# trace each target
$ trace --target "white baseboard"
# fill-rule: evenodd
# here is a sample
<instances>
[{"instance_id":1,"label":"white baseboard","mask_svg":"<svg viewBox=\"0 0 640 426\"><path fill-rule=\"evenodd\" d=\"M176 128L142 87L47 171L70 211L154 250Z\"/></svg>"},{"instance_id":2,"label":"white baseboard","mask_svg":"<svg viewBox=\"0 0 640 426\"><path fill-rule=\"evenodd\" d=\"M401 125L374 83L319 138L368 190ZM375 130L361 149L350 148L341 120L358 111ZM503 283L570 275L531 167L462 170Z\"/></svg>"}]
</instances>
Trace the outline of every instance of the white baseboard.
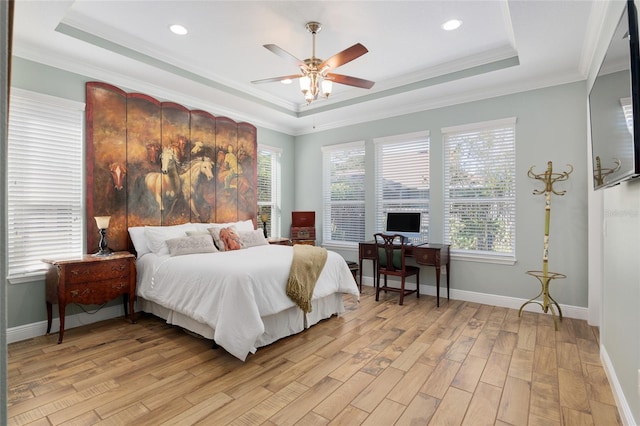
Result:
<instances>
[{"instance_id":1,"label":"white baseboard","mask_svg":"<svg viewBox=\"0 0 640 426\"><path fill-rule=\"evenodd\" d=\"M632 413L613 368L613 366L604 345L600 345L600 356L602 364L611 387L621 420L624 426L628 426L637 425L638 423L634 421Z\"/></svg>"},{"instance_id":2,"label":"white baseboard","mask_svg":"<svg viewBox=\"0 0 640 426\"><path fill-rule=\"evenodd\" d=\"M497 295L462 290L450 289L450 297L453 299L509 308L518 309L529 300L519 298ZM561 309L564 317L586 320L588 319L588 308L560 304ZM427 285L420 285L420 293L425 295L436 296L436 286ZM533 303L525 306L524 311L535 312L542 312L542 308ZM363 285L373 286L373 277L363 276ZM446 298L446 286L441 286L440 293L440 298Z\"/></svg>"},{"instance_id":3,"label":"white baseboard","mask_svg":"<svg viewBox=\"0 0 640 426\"><path fill-rule=\"evenodd\" d=\"M65 331L72 328L122 316L124 316L124 309L122 305L103 308L92 314L82 312L77 314L67 315L65 318ZM44 335L46 334L47 320L39 322L15 327L7 329L7 342L8 344ZM53 318L52 322L51 333L58 333L60 326L59 318Z\"/></svg>"}]
</instances>

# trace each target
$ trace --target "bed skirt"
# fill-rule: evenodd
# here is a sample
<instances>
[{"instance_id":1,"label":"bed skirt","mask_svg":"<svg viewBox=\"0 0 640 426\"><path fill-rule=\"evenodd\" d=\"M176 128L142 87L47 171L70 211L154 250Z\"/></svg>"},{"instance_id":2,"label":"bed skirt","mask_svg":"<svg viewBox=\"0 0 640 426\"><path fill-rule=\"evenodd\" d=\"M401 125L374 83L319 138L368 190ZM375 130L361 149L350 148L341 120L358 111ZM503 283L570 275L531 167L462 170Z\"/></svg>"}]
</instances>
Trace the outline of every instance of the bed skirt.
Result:
<instances>
[{"instance_id":1,"label":"bed skirt","mask_svg":"<svg viewBox=\"0 0 640 426\"><path fill-rule=\"evenodd\" d=\"M266 331L255 341L254 347L257 348L268 345L280 339L300 332L305 329L305 313L296 306L276 314L261 317ZM138 308L144 312L149 313L164 319L169 324L178 326L209 339L213 339L214 331L210 326L194 320L189 317L138 296L137 300ZM307 328L333 315L340 315L345 312L342 293L334 293L320 299L312 300L312 311L306 315L306 322Z\"/></svg>"}]
</instances>

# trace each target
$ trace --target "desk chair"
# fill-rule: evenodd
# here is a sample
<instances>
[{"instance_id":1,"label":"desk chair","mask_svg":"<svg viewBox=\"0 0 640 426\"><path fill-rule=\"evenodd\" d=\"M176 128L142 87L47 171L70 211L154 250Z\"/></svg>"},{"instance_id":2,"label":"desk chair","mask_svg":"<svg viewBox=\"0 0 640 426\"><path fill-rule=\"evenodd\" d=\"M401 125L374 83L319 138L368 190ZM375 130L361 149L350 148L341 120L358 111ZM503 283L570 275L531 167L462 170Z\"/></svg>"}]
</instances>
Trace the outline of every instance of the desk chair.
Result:
<instances>
[{"instance_id":1,"label":"desk chair","mask_svg":"<svg viewBox=\"0 0 640 426\"><path fill-rule=\"evenodd\" d=\"M399 305L403 305L404 296L415 292L419 299L419 280L420 268L418 267L405 264L405 237L397 234L390 235L379 233L375 233L374 237L378 254L376 285L376 296L375 300L379 301L379 294L380 290L386 291L400 292ZM416 290L405 290L405 282L406 276L416 275ZM401 283L400 288L388 286L387 279L388 275L401 277ZM384 274L384 285L380 287L380 275Z\"/></svg>"}]
</instances>

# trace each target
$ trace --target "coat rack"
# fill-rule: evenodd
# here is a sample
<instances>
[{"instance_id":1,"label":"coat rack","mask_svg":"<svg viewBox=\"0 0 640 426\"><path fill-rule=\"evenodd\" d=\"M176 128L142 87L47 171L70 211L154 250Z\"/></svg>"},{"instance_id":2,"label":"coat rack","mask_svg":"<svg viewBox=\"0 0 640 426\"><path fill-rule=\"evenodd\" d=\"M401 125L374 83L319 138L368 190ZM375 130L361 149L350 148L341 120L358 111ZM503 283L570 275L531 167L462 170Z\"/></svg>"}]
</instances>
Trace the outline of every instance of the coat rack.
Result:
<instances>
[{"instance_id":1,"label":"coat rack","mask_svg":"<svg viewBox=\"0 0 640 426\"><path fill-rule=\"evenodd\" d=\"M560 196L564 195L567 191L557 191L553 188L555 183L568 180L569 176L573 170L573 166L569 164L570 170L562 173L554 173L551 160L547 164L547 169L544 173L536 174L533 171L534 165L529 169L528 174L530 178L539 180L545 182L544 190L534 190L532 194L536 195L545 194L545 231L543 249L543 266L541 271L527 271L526 273L538 279L541 285L541 292L536 296L523 304L518 312L520 317L524 307L528 304L533 303L538 304L546 314L550 309L552 314L556 332L558 328L555 309L557 309L560 320L562 322L562 312L560 306L550 295L549 286L551 280L566 278L566 275L560 273L548 271L549 228L550 223L551 201L551 193ZM538 299L542 297L541 301Z\"/></svg>"}]
</instances>

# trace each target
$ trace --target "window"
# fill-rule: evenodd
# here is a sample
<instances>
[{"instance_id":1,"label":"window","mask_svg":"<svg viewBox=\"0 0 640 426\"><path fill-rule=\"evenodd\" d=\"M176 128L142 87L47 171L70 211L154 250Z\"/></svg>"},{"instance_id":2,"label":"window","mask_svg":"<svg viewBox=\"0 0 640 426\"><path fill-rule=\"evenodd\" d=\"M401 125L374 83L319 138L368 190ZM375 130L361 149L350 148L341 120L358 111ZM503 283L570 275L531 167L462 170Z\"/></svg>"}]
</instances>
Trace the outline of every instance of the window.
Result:
<instances>
[{"instance_id":1,"label":"window","mask_svg":"<svg viewBox=\"0 0 640 426\"><path fill-rule=\"evenodd\" d=\"M445 239L454 253L496 261L514 262L515 255L515 118L453 127L442 129L444 146L444 177Z\"/></svg>"},{"instance_id":2,"label":"window","mask_svg":"<svg viewBox=\"0 0 640 426\"><path fill-rule=\"evenodd\" d=\"M416 243L428 241L429 213L429 197L430 193L429 180L429 132L424 132L374 139L376 158L375 174L376 186L375 196L376 204L376 232L384 232L386 228L386 215L390 212L421 212L420 237L410 238L411 242Z\"/></svg>"},{"instance_id":3,"label":"window","mask_svg":"<svg viewBox=\"0 0 640 426\"><path fill-rule=\"evenodd\" d=\"M365 149L364 142L357 142L353 143L322 147L323 158L323 243L356 243L365 240Z\"/></svg>"},{"instance_id":4,"label":"window","mask_svg":"<svg viewBox=\"0 0 640 426\"><path fill-rule=\"evenodd\" d=\"M84 104L12 88L8 132L8 277L15 282L41 272L45 268L40 259L82 255L83 249L83 114Z\"/></svg>"},{"instance_id":5,"label":"window","mask_svg":"<svg viewBox=\"0 0 640 426\"><path fill-rule=\"evenodd\" d=\"M258 171L258 207L259 211L258 226L263 226L261 215L265 215L267 227L267 235L270 237L279 237L281 233L281 202L280 198L281 188L281 182L280 178L281 174L280 165L281 149L259 144L257 165Z\"/></svg>"}]
</instances>

